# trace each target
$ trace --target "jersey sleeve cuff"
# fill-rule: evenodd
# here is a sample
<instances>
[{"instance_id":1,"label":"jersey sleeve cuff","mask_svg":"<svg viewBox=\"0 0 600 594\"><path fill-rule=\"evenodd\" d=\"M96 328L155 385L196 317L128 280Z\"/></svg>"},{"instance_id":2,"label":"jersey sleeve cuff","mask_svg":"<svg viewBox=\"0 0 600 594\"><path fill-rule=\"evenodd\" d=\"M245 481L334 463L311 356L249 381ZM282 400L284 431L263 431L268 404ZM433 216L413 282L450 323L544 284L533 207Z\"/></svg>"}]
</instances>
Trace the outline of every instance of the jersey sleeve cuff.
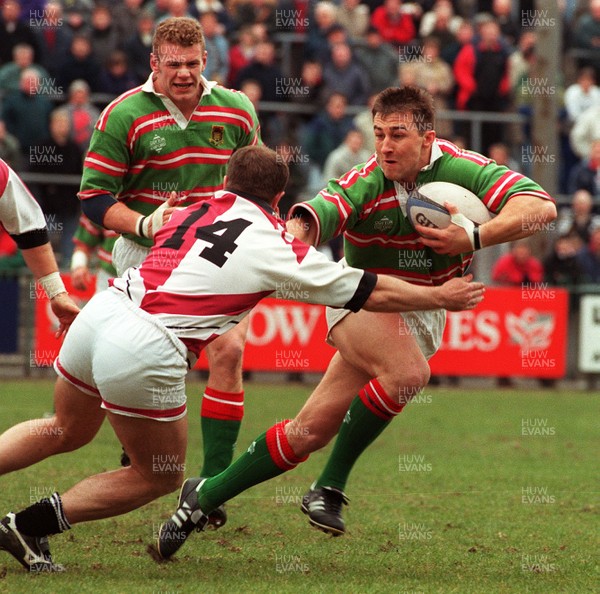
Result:
<instances>
[{"instance_id":1,"label":"jersey sleeve cuff","mask_svg":"<svg viewBox=\"0 0 600 594\"><path fill-rule=\"evenodd\" d=\"M43 245L49 242L48 230L45 228L34 230L19 234L10 234L11 238L15 241L19 249L32 249Z\"/></svg>"},{"instance_id":2,"label":"jersey sleeve cuff","mask_svg":"<svg viewBox=\"0 0 600 594\"><path fill-rule=\"evenodd\" d=\"M371 272L365 271L353 296L343 308L356 312L360 310L364 305L374 289L377 282L377 275Z\"/></svg>"},{"instance_id":3,"label":"jersey sleeve cuff","mask_svg":"<svg viewBox=\"0 0 600 594\"><path fill-rule=\"evenodd\" d=\"M310 218L316 226L317 230L317 244L321 245L321 227L319 218L317 214L311 206L307 203L295 203L291 208L288 214L288 218L301 217Z\"/></svg>"}]
</instances>

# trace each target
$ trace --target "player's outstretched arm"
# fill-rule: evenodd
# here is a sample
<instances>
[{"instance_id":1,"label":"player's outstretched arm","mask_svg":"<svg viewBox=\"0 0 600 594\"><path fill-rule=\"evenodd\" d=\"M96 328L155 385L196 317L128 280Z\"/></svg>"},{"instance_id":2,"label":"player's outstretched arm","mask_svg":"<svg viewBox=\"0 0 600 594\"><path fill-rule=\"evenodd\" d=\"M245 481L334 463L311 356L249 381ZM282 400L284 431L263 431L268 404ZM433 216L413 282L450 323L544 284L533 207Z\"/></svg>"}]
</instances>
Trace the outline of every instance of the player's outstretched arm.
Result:
<instances>
[{"instance_id":1,"label":"player's outstretched arm","mask_svg":"<svg viewBox=\"0 0 600 594\"><path fill-rule=\"evenodd\" d=\"M483 299L484 285L478 282L472 282L473 276L469 275L461 278L454 278L440 286L430 287L414 285L387 275L378 275L377 284L369 297L363 306L364 309L372 311L390 312L418 310L445 309L452 311L457 311L474 308Z\"/></svg>"}]
</instances>

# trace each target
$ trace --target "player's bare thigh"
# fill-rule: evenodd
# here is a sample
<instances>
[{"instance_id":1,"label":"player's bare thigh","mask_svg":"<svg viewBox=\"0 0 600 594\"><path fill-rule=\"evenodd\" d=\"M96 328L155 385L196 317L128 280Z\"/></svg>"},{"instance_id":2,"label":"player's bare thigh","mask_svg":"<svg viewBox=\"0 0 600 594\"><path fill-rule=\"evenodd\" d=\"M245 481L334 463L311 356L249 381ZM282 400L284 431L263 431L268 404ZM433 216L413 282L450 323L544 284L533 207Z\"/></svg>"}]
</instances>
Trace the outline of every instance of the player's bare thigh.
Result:
<instances>
[{"instance_id":1,"label":"player's bare thigh","mask_svg":"<svg viewBox=\"0 0 600 594\"><path fill-rule=\"evenodd\" d=\"M346 316L331 329L330 335L344 360L370 378L377 378L390 397L397 401L407 398L407 391L417 390L427 384L429 377L429 366L416 341L401 314L361 311Z\"/></svg>"}]
</instances>

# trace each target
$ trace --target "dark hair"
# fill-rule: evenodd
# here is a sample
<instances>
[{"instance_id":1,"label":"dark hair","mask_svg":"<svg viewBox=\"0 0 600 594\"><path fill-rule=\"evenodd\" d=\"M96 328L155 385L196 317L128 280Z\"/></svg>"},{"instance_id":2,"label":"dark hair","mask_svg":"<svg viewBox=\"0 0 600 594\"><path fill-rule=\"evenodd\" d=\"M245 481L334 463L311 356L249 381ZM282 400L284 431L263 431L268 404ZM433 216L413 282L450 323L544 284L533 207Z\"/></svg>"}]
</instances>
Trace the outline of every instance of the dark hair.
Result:
<instances>
[{"instance_id":1,"label":"dark hair","mask_svg":"<svg viewBox=\"0 0 600 594\"><path fill-rule=\"evenodd\" d=\"M284 190L288 182L289 174L287 163L279 154L265 146L246 146L235 151L228 162L227 169L227 189L234 191L241 191L263 199L270 203L276 194Z\"/></svg>"},{"instance_id":2,"label":"dark hair","mask_svg":"<svg viewBox=\"0 0 600 594\"><path fill-rule=\"evenodd\" d=\"M372 115L387 116L400 113L407 114L412 114L414 123L416 124L421 135L427 131L434 129L435 111L432 96L425 90L413 85L407 85L400 87L389 87L377 95L372 110Z\"/></svg>"}]
</instances>

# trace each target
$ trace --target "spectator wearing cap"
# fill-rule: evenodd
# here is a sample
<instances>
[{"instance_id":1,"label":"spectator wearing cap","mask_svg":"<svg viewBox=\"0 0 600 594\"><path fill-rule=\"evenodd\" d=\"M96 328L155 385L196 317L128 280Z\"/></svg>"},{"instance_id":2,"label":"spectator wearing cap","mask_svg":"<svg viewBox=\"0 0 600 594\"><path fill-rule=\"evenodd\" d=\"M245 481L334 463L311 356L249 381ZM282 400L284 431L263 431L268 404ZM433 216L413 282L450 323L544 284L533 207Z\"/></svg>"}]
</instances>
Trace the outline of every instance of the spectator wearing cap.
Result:
<instances>
[{"instance_id":1,"label":"spectator wearing cap","mask_svg":"<svg viewBox=\"0 0 600 594\"><path fill-rule=\"evenodd\" d=\"M94 3L90 0L66 0L64 3L64 20L72 34L83 34L85 35L90 33L90 27L91 15Z\"/></svg>"}]
</instances>

